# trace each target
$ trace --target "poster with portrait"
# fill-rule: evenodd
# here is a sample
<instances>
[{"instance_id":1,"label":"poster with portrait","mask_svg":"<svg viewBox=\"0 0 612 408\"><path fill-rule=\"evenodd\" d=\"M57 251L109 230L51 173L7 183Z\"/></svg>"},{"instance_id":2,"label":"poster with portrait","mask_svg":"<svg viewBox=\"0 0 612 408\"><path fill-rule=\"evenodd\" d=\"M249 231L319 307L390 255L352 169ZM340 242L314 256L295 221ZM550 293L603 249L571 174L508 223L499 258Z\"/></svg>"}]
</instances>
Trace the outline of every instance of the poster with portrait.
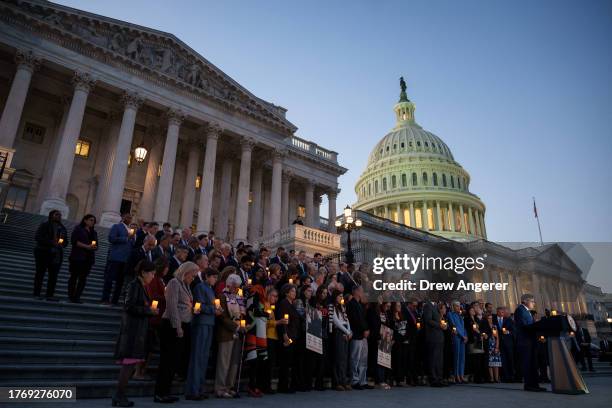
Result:
<instances>
[{"instance_id":1,"label":"poster with portrait","mask_svg":"<svg viewBox=\"0 0 612 408\"><path fill-rule=\"evenodd\" d=\"M322 329L322 316L320 311L312 307L308 307L306 313L306 349L310 350L319 354L323 354Z\"/></svg>"},{"instance_id":2,"label":"poster with portrait","mask_svg":"<svg viewBox=\"0 0 612 408\"><path fill-rule=\"evenodd\" d=\"M387 326L381 324L380 333L380 339L378 344L377 363L379 365L391 369L391 352L393 341L393 330Z\"/></svg>"}]
</instances>

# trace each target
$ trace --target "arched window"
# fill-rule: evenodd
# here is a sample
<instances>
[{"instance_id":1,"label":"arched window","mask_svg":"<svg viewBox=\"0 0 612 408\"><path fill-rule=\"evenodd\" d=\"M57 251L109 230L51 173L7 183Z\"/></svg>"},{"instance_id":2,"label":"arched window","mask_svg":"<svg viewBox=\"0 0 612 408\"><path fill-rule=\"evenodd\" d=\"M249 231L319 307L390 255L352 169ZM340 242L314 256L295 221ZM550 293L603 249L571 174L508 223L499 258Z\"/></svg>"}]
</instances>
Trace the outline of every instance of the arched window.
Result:
<instances>
[{"instance_id":1,"label":"arched window","mask_svg":"<svg viewBox=\"0 0 612 408\"><path fill-rule=\"evenodd\" d=\"M416 173L412 173L412 185L415 186L418 184L417 175Z\"/></svg>"},{"instance_id":2,"label":"arched window","mask_svg":"<svg viewBox=\"0 0 612 408\"><path fill-rule=\"evenodd\" d=\"M451 177L451 188L455 188L454 176L452 174Z\"/></svg>"},{"instance_id":3,"label":"arched window","mask_svg":"<svg viewBox=\"0 0 612 408\"><path fill-rule=\"evenodd\" d=\"M386 178L383 178L382 183L382 189L383 191L387 191L387 182Z\"/></svg>"},{"instance_id":4,"label":"arched window","mask_svg":"<svg viewBox=\"0 0 612 408\"><path fill-rule=\"evenodd\" d=\"M434 172L433 175L433 184L434 186L438 186L438 180L437 173Z\"/></svg>"},{"instance_id":5,"label":"arched window","mask_svg":"<svg viewBox=\"0 0 612 408\"><path fill-rule=\"evenodd\" d=\"M442 181L443 187L447 187L447 179L445 174L443 174L442 177Z\"/></svg>"},{"instance_id":6,"label":"arched window","mask_svg":"<svg viewBox=\"0 0 612 408\"><path fill-rule=\"evenodd\" d=\"M419 141L417 141L417 146L420 147L421 146L421 142Z\"/></svg>"},{"instance_id":7,"label":"arched window","mask_svg":"<svg viewBox=\"0 0 612 408\"><path fill-rule=\"evenodd\" d=\"M405 148L405 143L403 142L402 141L401 146L402 149Z\"/></svg>"},{"instance_id":8,"label":"arched window","mask_svg":"<svg viewBox=\"0 0 612 408\"><path fill-rule=\"evenodd\" d=\"M427 173L425 172L424 171L422 175L423 181L423 185L427 185L428 181L427 177Z\"/></svg>"},{"instance_id":9,"label":"arched window","mask_svg":"<svg viewBox=\"0 0 612 408\"><path fill-rule=\"evenodd\" d=\"M461 181L459 177L457 179L458 189L461 189Z\"/></svg>"},{"instance_id":10,"label":"arched window","mask_svg":"<svg viewBox=\"0 0 612 408\"><path fill-rule=\"evenodd\" d=\"M407 178L405 173L403 174L402 175L402 187L406 187L407 185Z\"/></svg>"},{"instance_id":11,"label":"arched window","mask_svg":"<svg viewBox=\"0 0 612 408\"><path fill-rule=\"evenodd\" d=\"M375 194L378 194L379 190L378 184L378 180L375 180L374 185Z\"/></svg>"},{"instance_id":12,"label":"arched window","mask_svg":"<svg viewBox=\"0 0 612 408\"><path fill-rule=\"evenodd\" d=\"M392 185L392 189L395 189L397 187L396 176L397 175L392 175L391 181Z\"/></svg>"}]
</instances>

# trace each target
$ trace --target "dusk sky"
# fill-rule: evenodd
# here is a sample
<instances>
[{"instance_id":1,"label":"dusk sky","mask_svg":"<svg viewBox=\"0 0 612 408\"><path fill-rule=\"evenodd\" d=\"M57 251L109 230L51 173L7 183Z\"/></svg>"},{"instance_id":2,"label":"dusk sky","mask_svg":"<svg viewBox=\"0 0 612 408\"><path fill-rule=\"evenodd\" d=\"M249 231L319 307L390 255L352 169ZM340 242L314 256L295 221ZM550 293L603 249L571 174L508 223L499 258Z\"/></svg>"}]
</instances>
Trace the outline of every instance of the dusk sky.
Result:
<instances>
[{"instance_id":1,"label":"dusk sky","mask_svg":"<svg viewBox=\"0 0 612 408\"><path fill-rule=\"evenodd\" d=\"M350 170L340 180L339 209L355 201L354 184L365 167L370 150L394 125L393 105L398 101L400 75L406 78L409 98L416 103L416 121L443 139L450 147L456 160L472 175L470 190L485 202L488 238L493 241L538 241L538 234L532 208L532 196L536 196L544 241L612 241L612 1L605 1L338 1L126 1L106 0L102 1L59 1L66 5L174 34L257 96L288 108L288 118L299 127L297 135L339 152L339 162ZM327 214L325 199L321 214Z\"/></svg>"}]
</instances>

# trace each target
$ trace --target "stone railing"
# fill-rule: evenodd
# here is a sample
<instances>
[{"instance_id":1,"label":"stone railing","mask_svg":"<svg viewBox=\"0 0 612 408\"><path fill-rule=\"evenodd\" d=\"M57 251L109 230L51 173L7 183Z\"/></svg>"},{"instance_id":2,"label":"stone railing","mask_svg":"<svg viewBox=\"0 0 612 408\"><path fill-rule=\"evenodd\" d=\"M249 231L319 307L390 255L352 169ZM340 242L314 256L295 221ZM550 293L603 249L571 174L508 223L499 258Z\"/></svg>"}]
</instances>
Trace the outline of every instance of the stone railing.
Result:
<instances>
[{"instance_id":1,"label":"stone railing","mask_svg":"<svg viewBox=\"0 0 612 408\"><path fill-rule=\"evenodd\" d=\"M290 136L287 141L287 144L291 147L298 150L309 153L325 160L337 163L337 153L323 148L317 145L316 143L305 140L296 136Z\"/></svg>"},{"instance_id":2,"label":"stone railing","mask_svg":"<svg viewBox=\"0 0 612 408\"><path fill-rule=\"evenodd\" d=\"M340 251L341 249L340 235L314 228L307 227L302 225L295 224L278 231L270 236L262 238L260 242L273 251L280 246L284 247L286 250L295 249L296 251L305 250L310 257L316 252L322 253L323 255Z\"/></svg>"}]
</instances>

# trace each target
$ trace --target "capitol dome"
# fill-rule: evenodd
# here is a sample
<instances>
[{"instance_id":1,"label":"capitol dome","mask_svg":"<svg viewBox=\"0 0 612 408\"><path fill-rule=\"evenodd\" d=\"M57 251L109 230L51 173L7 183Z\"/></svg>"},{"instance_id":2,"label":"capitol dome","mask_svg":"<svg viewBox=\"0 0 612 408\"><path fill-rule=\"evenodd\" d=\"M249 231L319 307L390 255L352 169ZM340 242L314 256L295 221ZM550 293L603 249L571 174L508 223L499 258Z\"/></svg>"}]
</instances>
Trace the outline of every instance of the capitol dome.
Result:
<instances>
[{"instance_id":1,"label":"capitol dome","mask_svg":"<svg viewBox=\"0 0 612 408\"><path fill-rule=\"evenodd\" d=\"M353 209L365 211L411 227L421 229L445 237L458 240L469 240L486 238L486 230L484 221L485 207L479 198L469 191L470 176L455 160L449 147L437 136L418 125L414 118L415 105L407 98L405 82L401 78L400 83L401 87L400 100L394 107L396 118L396 126L376 144L369 156L367 166L354 187L358 198Z\"/></svg>"}]
</instances>

